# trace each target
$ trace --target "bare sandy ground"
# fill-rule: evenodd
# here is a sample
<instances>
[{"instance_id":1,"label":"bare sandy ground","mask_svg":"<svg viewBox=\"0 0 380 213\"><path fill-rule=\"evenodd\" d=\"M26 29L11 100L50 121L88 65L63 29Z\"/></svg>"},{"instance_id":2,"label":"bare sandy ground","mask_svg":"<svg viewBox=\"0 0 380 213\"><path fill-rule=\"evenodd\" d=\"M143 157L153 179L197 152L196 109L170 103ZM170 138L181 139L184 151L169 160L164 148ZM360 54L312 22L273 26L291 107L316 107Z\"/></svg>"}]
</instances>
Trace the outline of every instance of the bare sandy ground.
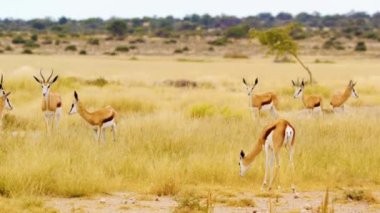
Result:
<instances>
[{"instance_id":1,"label":"bare sandy ground","mask_svg":"<svg viewBox=\"0 0 380 213\"><path fill-rule=\"evenodd\" d=\"M179 203L173 197L143 197L135 193L121 192L107 195L96 196L88 198L46 198L46 206L54 208L63 213L70 212L94 212L98 213L115 212L173 212ZM265 212L269 212L271 202L272 211L277 212L317 212L322 202L325 192L321 191L316 191L312 192L303 192L299 193L299 198L295 199L292 193L281 193L278 198L270 198L250 193L238 194L239 199L251 199L255 202L255 207L234 207L216 202L213 206L213 212ZM330 201L334 200L332 205L335 212L380 212L380 205L376 203L369 203L365 201L345 201L337 199L340 195L339 191L329 193ZM380 199L380 192L372 193L375 198Z\"/></svg>"}]
</instances>

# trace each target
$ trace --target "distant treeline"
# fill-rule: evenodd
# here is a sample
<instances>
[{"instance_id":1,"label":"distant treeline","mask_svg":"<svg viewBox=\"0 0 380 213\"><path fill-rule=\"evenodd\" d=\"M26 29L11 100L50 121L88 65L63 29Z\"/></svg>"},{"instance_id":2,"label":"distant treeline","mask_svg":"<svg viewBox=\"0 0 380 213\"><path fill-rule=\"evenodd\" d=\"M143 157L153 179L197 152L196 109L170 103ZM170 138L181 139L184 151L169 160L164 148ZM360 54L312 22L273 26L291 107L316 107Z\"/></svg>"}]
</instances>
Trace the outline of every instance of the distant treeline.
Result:
<instances>
[{"instance_id":1,"label":"distant treeline","mask_svg":"<svg viewBox=\"0 0 380 213\"><path fill-rule=\"evenodd\" d=\"M296 32L293 37L297 39L302 39L317 34L322 34L328 32L333 32L335 37L341 35L348 37L359 37L380 40L380 12L370 15L364 12L354 12L342 15L326 15L302 13L294 16L289 13L282 12L276 15L269 13L261 13L257 15L241 18L234 16L223 15L219 16L201 15L189 15L182 18L176 18L171 16L163 17L155 17L133 18L128 19L120 18L114 18L106 20L99 18L91 18L80 20L76 20L65 17L62 17L57 20L48 18L27 20L15 19L0 19L0 33L14 31L53 32L59 34L99 34L110 33L116 36L122 36L130 34L139 35L147 35L163 37L173 37L181 35L221 35L233 38L245 38L250 28L262 29L280 26L295 22L301 24L304 28L303 32Z\"/></svg>"}]
</instances>

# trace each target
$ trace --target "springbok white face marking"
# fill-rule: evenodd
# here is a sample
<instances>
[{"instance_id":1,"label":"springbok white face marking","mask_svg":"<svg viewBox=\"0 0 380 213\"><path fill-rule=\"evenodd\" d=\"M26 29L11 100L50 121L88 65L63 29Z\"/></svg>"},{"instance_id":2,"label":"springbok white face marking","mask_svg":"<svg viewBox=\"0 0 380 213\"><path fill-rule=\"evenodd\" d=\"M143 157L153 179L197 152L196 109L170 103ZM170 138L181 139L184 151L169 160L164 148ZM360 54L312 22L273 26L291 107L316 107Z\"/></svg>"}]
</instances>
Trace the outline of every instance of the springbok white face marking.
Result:
<instances>
[{"instance_id":1,"label":"springbok white face marking","mask_svg":"<svg viewBox=\"0 0 380 213\"><path fill-rule=\"evenodd\" d=\"M13 107L8 97L10 94L10 93L9 91L6 95L4 91L2 98L5 103L5 108L8 110L12 110L13 108Z\"/></svg>"},{"instance_id":2,"label":"springbok white face marking","mask_svg":"<svg viewBox=\"0 0 380 213\"><path fill-rule=\"evenodd\" d=\"M40 70L40 75L42 79L43 80L38 79L37 77L33 76L37 82L41 84L42 90L42 95L46 100L49 95L51 85L58 79L58 75L54 77L54 79L50 81L51 78L53 74L53 70L52 70L50 75L46 81L44 77L42 74L42 70Z\"/></svg>"},{"instance_id":3,"label":"springbok white face marking","mask_svg":"<svg viewBox=\"0 0 380 213\"><path fill-rule=\"evenodd\" d=\"M304 89L304 82L302 81L301 85L297 87L295 83L292 81L293 85L295 88L294 96L292 96L296 99L302 97Z\"/></svg>"},{"instance_id":4,"label":"springbok white face marking","mask_svg":"<svg viewBox=\"0 0 380 213\"><path fill-rule=\"evenodd\" d=\"M250 166L251 165L246 166L244 165L243 160L245 156L245 154L243 150L241 150L240 157L239 165L240 167L240 176L244 176L248 170Z\"/></svg>"},{"instance_id":5,"label":"springbok white face marking","mask_svg":"<svg viewBox=\"0 0 380 213\"><path fill-rule=\"evenodd\" d=\"M245 79L243 77L243 83L246 87L247 92L248 96L252 96L253 95L253 91L255 87L258 83L258 78L256 78L255 83L251 84L247 83Z\"/></svg>"}]
</instances>

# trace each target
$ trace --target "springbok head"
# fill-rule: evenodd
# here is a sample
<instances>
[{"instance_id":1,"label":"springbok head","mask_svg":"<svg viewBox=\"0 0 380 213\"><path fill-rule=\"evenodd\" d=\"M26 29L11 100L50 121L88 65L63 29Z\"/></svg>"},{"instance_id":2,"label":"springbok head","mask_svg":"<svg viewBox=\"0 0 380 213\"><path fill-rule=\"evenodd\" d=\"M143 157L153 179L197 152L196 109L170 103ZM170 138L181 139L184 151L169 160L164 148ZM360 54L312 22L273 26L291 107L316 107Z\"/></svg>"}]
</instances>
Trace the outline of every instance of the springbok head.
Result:
<instances>
[{"instance_id":1,"label":"springbok head","mask_svg":"<svg viewBox=\"0 0 380 213\"><path fill-rule=\"evenodd\" d=\"M78 102L79 100L78 95L76 91L74 91L74 100L71 106L69 113L71 115L77 113L77 108Z\"/></svg>"},{"instance_id":2,"label":"springbok head","mask_svg":"<svg viewBox=\"0 0 380 213\"><path fill-rule=\"evenodd\" d=\"M251 96L253 93L253 91L255 87L258 83L258 78L256 78L254 83L253 84L247 83L248 82L244 79L246 78L243 78L243 83L246 87L248 96Z\"/></svg>"},{"instance_id":3,"label":"springbok head","mask_svg":"<svg viewBox=\"0 0 380 213\"><path fill-rule=\"evenodd\" d=\"M57 75L51 80L50 80L53 75L53 69L50 74L50 75L46 81L45 78L42 73L42 70L40 70L40 73L41 79L40 79L35 76L33 76L36 81L41 84L42 90L42 94L44 98L47 98L49 94L51 85L56 82L57 78L58 80L58 75Z\"/></svg>"},{"instance_id":4,"label":"springbok head","mask_svg":"<svg viewBox=\"0 0 380 213\"><path fill-rule=\"evenodd\" d=\"M245 156L245 154L243 150L241 150L240 155L240 159L239 163L240 169L240 176L244 176L248 170L250 166L251 165L244 165L244 161L243 163Z\"/></svg>"},{"instance_id":5,"label":"springbok head","mask_svg":"<svg viewBox=\"0 0 380 213\"><path fill-rule=\"evenodd\" d=\"M354 83L351 79L348 85L348 89L352 90L351 91L352 98L353 97L358 98L359 97L354 87L355 87L355 86L357 82Z\"/></svg>"},{"instance_id":6,"label":"springbok head","mask_svg":"<svg viewBox=\"0 0 380 213\"><path fill-rule=\"evenodd\" d=\"M11 92L7 92L9 93L3 93L5 94L1 97L3 102L5 103L5 108L8 110L12 110L13 108L13 107L8 97L9 96Z\"/></svg>"},{"instance_id":7,"label":"springbok head","mask_svg":"<svg viewBox=\"0 0 380 213\"><path fill-rule=\"evenodd\" d=\"M294 86L295 88L294 96L293 96L295 99L301 97L303 93L305 85L303 79L301 83L302 84L297 85L292 79L293 88Z\"/></svg>"}]
</instances>

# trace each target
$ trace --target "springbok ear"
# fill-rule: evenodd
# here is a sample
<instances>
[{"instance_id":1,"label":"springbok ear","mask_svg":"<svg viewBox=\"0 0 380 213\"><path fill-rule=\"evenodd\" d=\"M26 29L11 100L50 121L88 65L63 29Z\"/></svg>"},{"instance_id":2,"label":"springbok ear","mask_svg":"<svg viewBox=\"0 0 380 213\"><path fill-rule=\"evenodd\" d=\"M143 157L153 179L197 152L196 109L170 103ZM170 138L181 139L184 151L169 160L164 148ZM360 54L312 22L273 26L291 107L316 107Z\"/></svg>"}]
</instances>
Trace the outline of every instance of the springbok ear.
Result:
<instances>
[{"instance_id":1,"label":"springbok ear","mask_svg":"<svg viewBox=\"0 0 380 213\"><path fill-rule=\"evenodd\" d=\"M247 83L244 77L242 81L243 83L243 84L247 85Z\"/></svg>"},{"instance_id":2,"label":"springbok ear","mask_svg":"<svg viewBox=\"0 0 380 213\"><path fill-rule=\"evenodd\" d=\"M76 101L80 100L78 99L78 95L76 91L74 91L74 97Z\"/></svg>"},{"instance_id":3,"label":"springbok ear","mask_svg":"<svg viewBox=\"0 0 380 213\"><path fill-rule=\"evenodd\" d=\"M5 94L4 97L8 97L11 93L12 92L9 92Z\"/></svg>"},{"instance_id":4,"label":"springbok ear","mask_svg":"<svg viewBox=\"0 0 380 213\"><path fill-rule=\"evenodd\" d=\"M56 77L55 75L55 78L50 82L51 84L55 82L58 78L58 74Z\"/></svg>"},{"instance_id":5,"label":"springbok ear","mask_svg":"<svg viewBox=\"0 0 380 213\"><path fill-rule=\"evenodd\" d=\"M255 85L259 84L258 83L258 78L256 78L255 81Z\"/></svg>"},{"instance_id":6,"label":"springbok ear","mask_svg":"<svg viewBox=\"0 0 380 213\"><path fill-rule=\"evenodd\" d=\"M296 86L295 82L293 80L291 81L294 87L295 86Z\"/></svg>"},{"instance_id":7,"label":"springbok ear","mask_svg":"<svg viewBox=\"0 0 380 213\"><path fill-rule=\"evenodd\" d=\"M42 83L37 77L33 76L36 81L41 84Z\"/></svg>"},{"instance_id":8,"label":"springbok ear","mask_svg":"<svg viewBox=\"0 0 380 213\"><path fill-rule=\"evenodd\" d=\"M356 86L357 82L356 82L352 84L352 87Z\"/></svg>"},{"instance_id":9,"label":"springbok ear","mask_svg":"<svg viewBox=\"0 0 380 213\"><path fill-rule=\"evenodd\" d=\"M351 86L353 82L354 81L350 80L348 86Z\"/></svg>"},{"instance_id":10,"label":"springbok ear","mask_svg":"<svg viewBox=\"0 0 380 213\"><path fill-rule=\"evenodd\" d=\"M3 82L3 74L1 74L0 86Z\"/></svg>"},{"instance_id":11,"label":"springbok ear","mask_svg":"<svg viewBox=\"0 0 380 213\"><path fill-rule=\"evenodd\" d=\"M241 150L240 155L241 158L244 158L245 156L245 154L243 150Z\"/></svg>"},{"instance_id":12,"label":"springbok ear","mask_svg":"<svg viewBox=\"0 0 380 213\"><path fill-rule=\"evenodd\" d=\"M304 81L302 81L301 84L302 87L304 87Z\"/></svg>"}]
</instances>

